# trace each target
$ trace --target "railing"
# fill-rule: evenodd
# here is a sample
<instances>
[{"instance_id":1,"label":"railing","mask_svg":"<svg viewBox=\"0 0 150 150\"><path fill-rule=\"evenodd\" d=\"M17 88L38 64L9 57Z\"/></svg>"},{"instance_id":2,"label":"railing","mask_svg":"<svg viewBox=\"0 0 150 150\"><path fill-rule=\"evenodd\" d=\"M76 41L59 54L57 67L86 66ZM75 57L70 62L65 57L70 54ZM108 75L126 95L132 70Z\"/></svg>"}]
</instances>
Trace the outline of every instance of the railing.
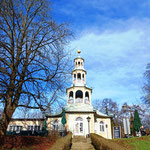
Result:
<instances>
[{"instance_id":1,"label":"railing","mask_svg":"<svg viewBox=\"0 0 150 150\"><path fill-rule=\"evenodd\" d=\"M81 103L90 104L90 103L89 99L84 99L79 98L75 99L76 100L74 101L74 99L69 99L68 102L68 104L73 104L75 102L75 103Z\"/></svg>"},{"instance_id":2,"label":"railing","mask_svg":"<svg viewBox=\"0 0 150 150\"><path fill-rule=\"evenodd\" d=\"M74 79L73 82L76 83L84 83L84 80L82 79Z\"/></svg>"},{"instance_id":3,"label":"railing","mask_svg":"<svg viewBox=\"0 0 150 150\"><path fill-rule=\"evenodd\" d=\"M90 101L87 99L85 99L84 103L85 101L85 104L90 104Z\"/></svg>"},{"instance_id":4,"label":"railing","mask_svg":"<svg viewBox=\"0 0 150 150\"><path fill-rule=\"evenodd\" d=\"M68 102L69 104L73 104L74 102L74 100L73 99L69 99Z\"/></svg>"},{"instance_id":5,"label":"railing","mask_svg":"<svg viewBox=\"0 0 150 150\"><path fill-rule=\"evenodd\" d=\"M76 100L75 98L75 103L83 103L83 99L79 98L77 98Z\"/></svg>"}]
</instances>

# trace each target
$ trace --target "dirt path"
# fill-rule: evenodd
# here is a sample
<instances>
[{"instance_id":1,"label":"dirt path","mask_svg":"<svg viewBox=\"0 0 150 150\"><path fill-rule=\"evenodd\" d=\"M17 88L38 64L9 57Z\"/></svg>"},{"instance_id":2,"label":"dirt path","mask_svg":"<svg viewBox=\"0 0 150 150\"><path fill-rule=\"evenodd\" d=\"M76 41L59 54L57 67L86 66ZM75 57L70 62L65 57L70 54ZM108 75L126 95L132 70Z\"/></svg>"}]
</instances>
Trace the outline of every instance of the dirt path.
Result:
<instances>
[{"instance_id":1,"label":"dirt path","mask_svg":"<svg viewBox=\"0 0 150 150\"><path fill-rule=\"evenodd\" d=\"M95 150L92 144L91 143L91 139L89 138L87 138L79 136L75 136L72 141L72 145L71 150Z\"/></svg>"}]
</instances>

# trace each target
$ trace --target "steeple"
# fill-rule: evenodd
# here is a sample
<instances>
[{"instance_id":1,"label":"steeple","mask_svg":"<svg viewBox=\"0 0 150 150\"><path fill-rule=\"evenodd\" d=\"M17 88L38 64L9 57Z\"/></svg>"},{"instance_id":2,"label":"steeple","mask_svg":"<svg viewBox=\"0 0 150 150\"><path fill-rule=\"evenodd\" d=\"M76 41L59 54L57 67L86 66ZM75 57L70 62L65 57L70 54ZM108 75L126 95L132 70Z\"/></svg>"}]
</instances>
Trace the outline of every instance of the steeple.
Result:
<instances>
[{"instance_id":1,"label":"steeple","mask_svg":"<svg viewBox=\"0 0 150 150\"><path fill-rule=\"evenodd\" d=\"M84 68L84 59L80 57L81 50L80 52L80 50L76 51L78 52L78 57L74 59L75 67L73 71L72 70L73 85L76 86L84 86L86 83L86 72Z\"/></svg>"},{"instance_id":2,"label":"steeple","mask_svg":"<svg viewBox=\"0 0 150 150\"><path fill-rule=\"evenodd\" d=\"M71 87L67 89L67 103L70 104L78 103L91 104L91 97L92 89L88 88L86 85L86 75L87 73L85 69L84 68L84 60L80 55L81 51L79 50L77 51L78 55L74 60L74 68L72 72L72 80L73 86L71 86Z\"/></svg>"}]
</instances>

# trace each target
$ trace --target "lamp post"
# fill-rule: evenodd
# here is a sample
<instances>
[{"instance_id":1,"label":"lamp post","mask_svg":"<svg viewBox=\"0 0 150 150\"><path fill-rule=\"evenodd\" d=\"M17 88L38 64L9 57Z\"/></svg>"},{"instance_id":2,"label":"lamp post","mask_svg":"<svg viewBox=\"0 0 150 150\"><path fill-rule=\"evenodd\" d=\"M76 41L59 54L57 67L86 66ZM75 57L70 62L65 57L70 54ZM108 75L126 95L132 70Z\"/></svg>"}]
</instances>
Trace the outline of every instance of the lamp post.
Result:
<instances>
[{"instance_id":1,"label":"lamp post","mask_svg":"<svg viewBox=\"0 0 150 150\"><path fill-rule=\"evenodd\" d=\"M88 138L90 135L90 119L91 119L88 115L87 119L88 123Z\"/></svg>"}]
</instances>

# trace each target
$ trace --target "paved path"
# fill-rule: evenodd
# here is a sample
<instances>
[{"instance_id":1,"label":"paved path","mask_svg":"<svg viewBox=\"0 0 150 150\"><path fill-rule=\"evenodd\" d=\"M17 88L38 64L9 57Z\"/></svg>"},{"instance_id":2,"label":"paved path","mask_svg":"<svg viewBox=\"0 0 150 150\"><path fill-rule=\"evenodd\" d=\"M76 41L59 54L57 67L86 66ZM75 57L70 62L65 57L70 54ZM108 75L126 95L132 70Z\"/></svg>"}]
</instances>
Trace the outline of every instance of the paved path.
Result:
<instances>
[{"instance_id":1,"label":"paved path","mask_svg":"<svg viewBox=\"0 0 150 150\"><path fill-rule=\"evenodd\" d=\"M72 141L72 145L71 150L95 150L92 144L91 143L91 139L90 138L86 138L81 136L75 136Z\"/></svg>"}]
</instances>

